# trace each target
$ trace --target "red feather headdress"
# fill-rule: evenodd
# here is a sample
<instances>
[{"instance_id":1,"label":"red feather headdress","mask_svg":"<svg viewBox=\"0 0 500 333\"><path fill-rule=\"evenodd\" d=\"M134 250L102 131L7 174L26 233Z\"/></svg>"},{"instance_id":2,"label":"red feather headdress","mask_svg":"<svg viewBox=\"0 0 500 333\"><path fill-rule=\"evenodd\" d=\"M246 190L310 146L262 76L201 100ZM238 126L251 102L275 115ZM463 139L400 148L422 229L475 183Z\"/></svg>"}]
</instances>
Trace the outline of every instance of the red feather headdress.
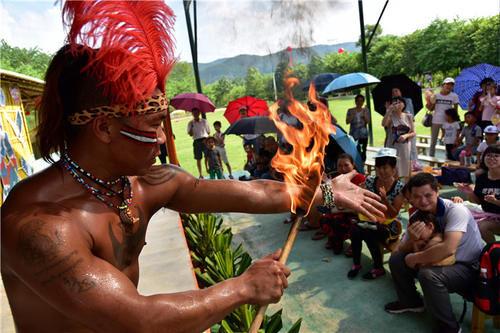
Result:
<instances>
[{"instance_id":1,"label":"red feather headdress","mask_svg":"<svg viewBox=\"0 0 500 333\"><path fill-rule=\"evenodd\" d=\"M174 48L172 33L175 17L172 10L162 1L98 1L66 1L63 10L63 23L70 27L67 40L71 47L72 52L85 52L79 45L83 45L97 50L97 52L92 52L90 62L84 70L90 70L101 83L104 93L110 100L112 104L120 104L131 107L151 96L157 87L164 94L166 77L175 63Z\"/></svg>"}]
</instances>

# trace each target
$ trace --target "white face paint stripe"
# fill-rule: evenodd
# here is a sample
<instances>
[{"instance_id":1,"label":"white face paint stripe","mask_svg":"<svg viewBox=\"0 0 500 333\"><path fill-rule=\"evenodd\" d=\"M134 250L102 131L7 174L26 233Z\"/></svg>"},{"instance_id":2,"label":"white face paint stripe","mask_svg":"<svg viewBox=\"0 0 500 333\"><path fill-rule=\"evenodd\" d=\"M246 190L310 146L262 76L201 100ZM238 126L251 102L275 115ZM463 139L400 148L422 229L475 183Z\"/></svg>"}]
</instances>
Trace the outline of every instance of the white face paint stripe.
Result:
<instances>
[{"instance_id":1,"label":"white face paint stripe","mask_svg":"<svg viewBox=\"0 0 500 333\"><path fill-rule=\"evenodd\" d=\"M126 131L125 130L121 130L120 133L134 140L145 143L157 143L157 138L152 138L134 134Z\"/></svg>"}]
</instances>

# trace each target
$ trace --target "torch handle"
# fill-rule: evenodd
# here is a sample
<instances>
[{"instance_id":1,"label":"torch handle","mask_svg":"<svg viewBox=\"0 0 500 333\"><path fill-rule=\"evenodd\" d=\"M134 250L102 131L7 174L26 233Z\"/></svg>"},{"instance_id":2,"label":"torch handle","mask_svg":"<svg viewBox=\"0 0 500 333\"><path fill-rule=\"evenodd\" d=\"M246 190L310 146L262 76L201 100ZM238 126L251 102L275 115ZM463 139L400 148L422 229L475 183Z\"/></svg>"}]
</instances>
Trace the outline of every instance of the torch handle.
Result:
<instances>
[{"instance_id":1,"label":"torch handle","mask_svg":"<svg viewBox=\"0 0 500 333\"><path fill-rule=\"evenodd\" d=\"M292 249L300 227L302 219L302 215L296 215L292 224L286 241L283 247L281 255L279 259L279 263L285 264ZM260 307L249 329L249 333L257 333L261 325L265 315L268 305Z\"/></svg>"}]
</instances>

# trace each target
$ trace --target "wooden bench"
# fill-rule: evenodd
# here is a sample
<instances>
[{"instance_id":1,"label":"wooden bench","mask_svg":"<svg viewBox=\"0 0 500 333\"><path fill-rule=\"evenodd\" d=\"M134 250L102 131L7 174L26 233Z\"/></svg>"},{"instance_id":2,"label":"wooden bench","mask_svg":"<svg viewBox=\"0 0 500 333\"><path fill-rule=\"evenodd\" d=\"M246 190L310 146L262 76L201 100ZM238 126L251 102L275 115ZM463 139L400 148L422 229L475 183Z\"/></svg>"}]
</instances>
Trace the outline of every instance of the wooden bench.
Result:
<instances>
[{"instance_id":1,"label":"wooden bench","mask_svg":"<svg viewBox=\"0 0 500 333\"><path fill-rule=\"evenodd\" d=\"M488 317L492 317L494 324L494 328L496 329L500 329L500 316L489 316L481 311L474 305L473 307L472 314L472 333L483 333L484 331L484 327L485 321Z\"/></svg>"},{"instance_id":2,"label":"wooden bench","mask_svg":"<svg viewBox=\"0 0 500 333\"><path fill-rule=\"evenodd\" d=\"M417 133L416 137L418 142L426 144L430 144L431 138L431 136L427 135L418 135Z\"/></svg>"},{"instance_id":3,"label":"wooden bench","mask_svg":"<svg viewBox=\"0 0 500 333\"><path fill-rule=\"evenodd\" d=\"M427 150L430 148L430 144L426 143L418 142L416 144L417 152L418 154L422 154L426 155L427 154ZM438 150L440 150L444 152L446 151L446 147L442 145L436 145L435 149Z\"/></svg>"},{"instance_id":4,"label":"wooden bench","mask_svg":"<svg viewBox=\"0 0 500 333\"><path fill-rule=\"evenodd\" d=\"M365 162L365 174L370 175L375 174L375 160L371 159L367 159Z\"/></svg>"},{"instance_id":5,"label":"wooden bench","mask_svg":"<svg viewBox=\"0 0 500 333\"><path fill-rule=\"evenodd\" d=\"M430 166L435 167L440 167L449 162L448 160L430 156L426 155L418 155L418 160L420 161L427 162Z\"/></svg>"}]
</instances>

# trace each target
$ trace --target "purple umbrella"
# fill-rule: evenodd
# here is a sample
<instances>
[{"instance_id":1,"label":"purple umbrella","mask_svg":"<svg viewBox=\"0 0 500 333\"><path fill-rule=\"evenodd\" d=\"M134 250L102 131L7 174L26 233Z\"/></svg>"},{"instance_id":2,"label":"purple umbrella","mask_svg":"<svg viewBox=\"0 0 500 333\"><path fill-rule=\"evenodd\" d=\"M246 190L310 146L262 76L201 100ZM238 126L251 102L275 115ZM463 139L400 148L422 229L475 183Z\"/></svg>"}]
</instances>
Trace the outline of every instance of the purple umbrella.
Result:
<instances>
[{"instance_id":1,"label":"purple umbrella","mask_svg":"<svg viewBox=\"0 0 500 333\"><path fill-rule=\"evenodd\" d=\"M199 93L184 93L178 95L171 99L170 104L177 109L185 110L187 111L191 111L196 108L197 109L204 113L208 112L212 112L216 109L214 105L207 96Z\"/></svg>"}]
</instances>

